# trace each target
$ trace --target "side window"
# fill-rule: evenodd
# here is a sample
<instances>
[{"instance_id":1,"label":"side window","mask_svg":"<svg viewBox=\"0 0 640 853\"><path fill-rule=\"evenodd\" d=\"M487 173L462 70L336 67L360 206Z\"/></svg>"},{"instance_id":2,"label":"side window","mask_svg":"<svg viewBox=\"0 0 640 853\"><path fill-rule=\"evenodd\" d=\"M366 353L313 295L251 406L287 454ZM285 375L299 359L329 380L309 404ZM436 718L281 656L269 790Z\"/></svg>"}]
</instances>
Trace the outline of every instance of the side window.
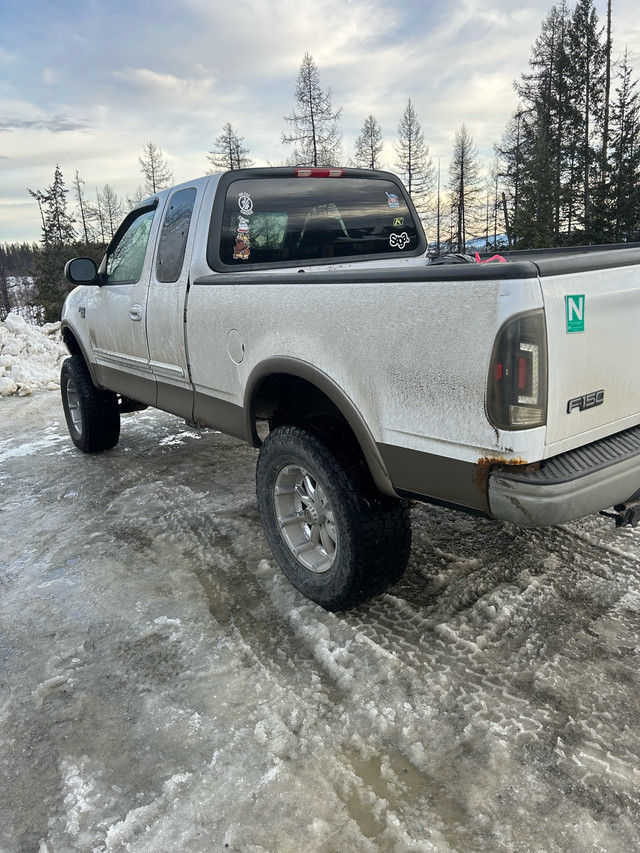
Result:
<instances>
[{"instance_id":1,"label":"side window","mask_svg":"<svg viewBox=\"0 0 640 853\"><path fill-rule=\"evenodd\" d=\"M179 279L184 259L188 234L196 197L196 188L190 188L176 192L170 199L161 230L157 254L156 271L157 280L161 282L175 282Z\"/></svg>"},{"instance_id":2,"label":"side window","mask_svg":"<svg viewBox=\"0 0 640 853\"><path fill-rule=\"evenodd\" d=\"M139 212L129 220L125 220L123 233L116 235L116 240L108 249L106 268L106 283L133 283L138 281L141 277L151 226L156 209L147 209Z\"/></svg>"}]
</instances>

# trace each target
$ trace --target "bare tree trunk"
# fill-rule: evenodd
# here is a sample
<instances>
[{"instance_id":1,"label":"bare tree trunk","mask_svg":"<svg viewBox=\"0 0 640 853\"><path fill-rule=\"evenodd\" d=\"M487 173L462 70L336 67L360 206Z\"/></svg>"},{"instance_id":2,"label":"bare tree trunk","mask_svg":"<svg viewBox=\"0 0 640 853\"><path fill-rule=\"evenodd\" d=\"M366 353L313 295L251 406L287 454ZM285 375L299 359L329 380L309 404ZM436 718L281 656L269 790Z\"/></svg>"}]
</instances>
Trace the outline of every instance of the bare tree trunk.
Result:
<instances>
[{"instance_id":1,"label":"bare tree trunk","mask_svg":"<svg viewBox=\"0 0 640 853\"><path fill-rule=\"evenodd\" d=\"M611 35L612 13L612 5L611 0L608 0L607 11L607 35L605 48L606 54L605 85L604 99L605 107L603 122L602 153L601 178L602 185L604 186L606 179L608 156L609 119L610 101L611 79L611 50L612 46Z\"/></svg>"},{"instance_id":2,"label":"bare tree trunk","mask_svg":"<svg viewBox=\"0 0 640 853\"><path fill-rule=\"evenodd\" d=\"M7 317L11 309L11 304L9 294L7 278L5 269L3 265L0 265L0 319L3 320Z\"/></svg>"},{"instance_id":3,"label":"bare tree trunk","mask_svg":"<svg viewBox=\"0 0 640 853\"><path fill-rule=\"evenodd\" d=\"M512 241L508 210L506 194L502 191L502 202L504 214L505 225L505 229L507 236L508 244L508 248L511 249L512 247Z\"/></svg>"}]
</instances>

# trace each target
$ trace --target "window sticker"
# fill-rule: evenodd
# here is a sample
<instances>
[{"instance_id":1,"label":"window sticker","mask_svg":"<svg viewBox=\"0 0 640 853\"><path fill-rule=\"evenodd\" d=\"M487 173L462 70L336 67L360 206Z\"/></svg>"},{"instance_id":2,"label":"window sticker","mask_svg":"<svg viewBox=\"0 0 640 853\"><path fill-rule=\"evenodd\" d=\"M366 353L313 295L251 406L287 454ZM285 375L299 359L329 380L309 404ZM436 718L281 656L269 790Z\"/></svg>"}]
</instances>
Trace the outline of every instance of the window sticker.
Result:
<instances>
[{"instance_id":1,"label":"window sticker","mask_svg":"<svg viewBox=\"0 0 640 853\"><path fill-rule=\"evenodd\" d=\"M253 212L253 202L249 193L245 191L239 194L238 204L240 211L243 216L250 216Z\"/></svg>"},{"instance_id":2,"label":"window sticker","mask_svg":"<svg viewBox=\"0 0 640 853\"><path fill-rule=\"evenodd\" d=\"M234 244L233 255L233 260L249 260L250 256L250 222L248 218L253 212L253 202L248 192L242 192L239 196L238 203L241 213L238 217L237 233Z\"/></svg>"},{"instance_id":3,"label":"window sticker","mask_svg":"<svg viewBox=\"0 0 640 853\"><path fill-rule=\"evenodd\" d=\"M391 193L385 192L387 199L389 208L399 208L399 196L395 193Z\"/></svg>"},{"instance_id":4,"label":"window sticker","mask_svg":"<svg viewBox=\"0 0 640 853\"><path fill-rule=\"evenodd\" d=\"M243 232L239 230L235 240L233 251L233 260L248 260L250 256L250 240L249 233Z\"/></svg>"},{"instance_id":5,"label":"window sticker","mask_svg":"<svg viewBox=\"0 0 640 853\"><path fill-rule=\"evenodd\" d=\"M402 227L404 224L404 217L395 217L393 220L393 227Z\"/></svg>"},{"instance_id":6,"label":"window sticker","mask_svg":"<svg viewBox=\"0 0 640 853\"><path fill-rule=\"evenodd\" d=\"M405 248L410 242L410 236L405 232L398 234L392 233L389 237L389 243L391 247L396 247L401 250Z\"/></svg>"}]
</instances>

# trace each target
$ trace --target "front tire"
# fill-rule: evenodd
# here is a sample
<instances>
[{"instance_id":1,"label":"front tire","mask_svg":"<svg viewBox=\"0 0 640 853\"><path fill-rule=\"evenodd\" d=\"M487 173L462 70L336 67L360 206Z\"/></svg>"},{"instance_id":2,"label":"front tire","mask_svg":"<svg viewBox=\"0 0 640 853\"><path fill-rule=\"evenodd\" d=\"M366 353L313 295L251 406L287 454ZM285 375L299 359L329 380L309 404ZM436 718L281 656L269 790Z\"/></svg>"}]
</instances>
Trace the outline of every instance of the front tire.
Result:
<instances>
[{"instance_id":1,"label":"front tire","mask_svg":"<svg viewBox=\"0 0 640 853\"><path fill-rule=\"evenodd\" d=\"M288 425L275 428L265 440L261 449L256 473L258 505L266 537L278 563L295 588L308 598L330 611L349 609L386 590L402 576L408 562L411 544L411 529L407 502L382 495L376 489L363 465L342 453L337 446L329 446L318 436L299 427Z\"/></svg>"},{"instance_id":2,"label":"front tire","mask_svg":"<svg viewBox=\"0 0 640 853\"><path fill-rule=\"evenodd\" d=\"M88 369L82 357L77 354L66 359L62 365L60 382L63 407L68 428L71 438L76 447L86 453L98 452L113 447L118 443L120 430L120 418L117 394L97 388L93 383Z\"/></svg>"}]
</instances>

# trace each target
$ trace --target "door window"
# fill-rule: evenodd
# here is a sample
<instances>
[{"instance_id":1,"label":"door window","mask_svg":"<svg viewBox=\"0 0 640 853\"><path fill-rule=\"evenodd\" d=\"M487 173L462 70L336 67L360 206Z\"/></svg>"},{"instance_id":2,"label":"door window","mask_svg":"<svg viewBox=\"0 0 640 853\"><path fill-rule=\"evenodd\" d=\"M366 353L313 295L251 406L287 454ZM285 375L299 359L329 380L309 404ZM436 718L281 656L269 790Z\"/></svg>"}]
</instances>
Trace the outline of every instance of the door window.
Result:
<instances>
[{"instance_id":1,"label":"door window","mask_svg":"<svg viewBox=\"0 0 640 853\"><path fill-rule=\"evenodd\" d=\"M106 270L106 283L134 283L140 280L142 273L151 226L155 212L155 207L136 211L127 218L116 234L114 240L107 251Z\"/></svg>"}]
</instances>

